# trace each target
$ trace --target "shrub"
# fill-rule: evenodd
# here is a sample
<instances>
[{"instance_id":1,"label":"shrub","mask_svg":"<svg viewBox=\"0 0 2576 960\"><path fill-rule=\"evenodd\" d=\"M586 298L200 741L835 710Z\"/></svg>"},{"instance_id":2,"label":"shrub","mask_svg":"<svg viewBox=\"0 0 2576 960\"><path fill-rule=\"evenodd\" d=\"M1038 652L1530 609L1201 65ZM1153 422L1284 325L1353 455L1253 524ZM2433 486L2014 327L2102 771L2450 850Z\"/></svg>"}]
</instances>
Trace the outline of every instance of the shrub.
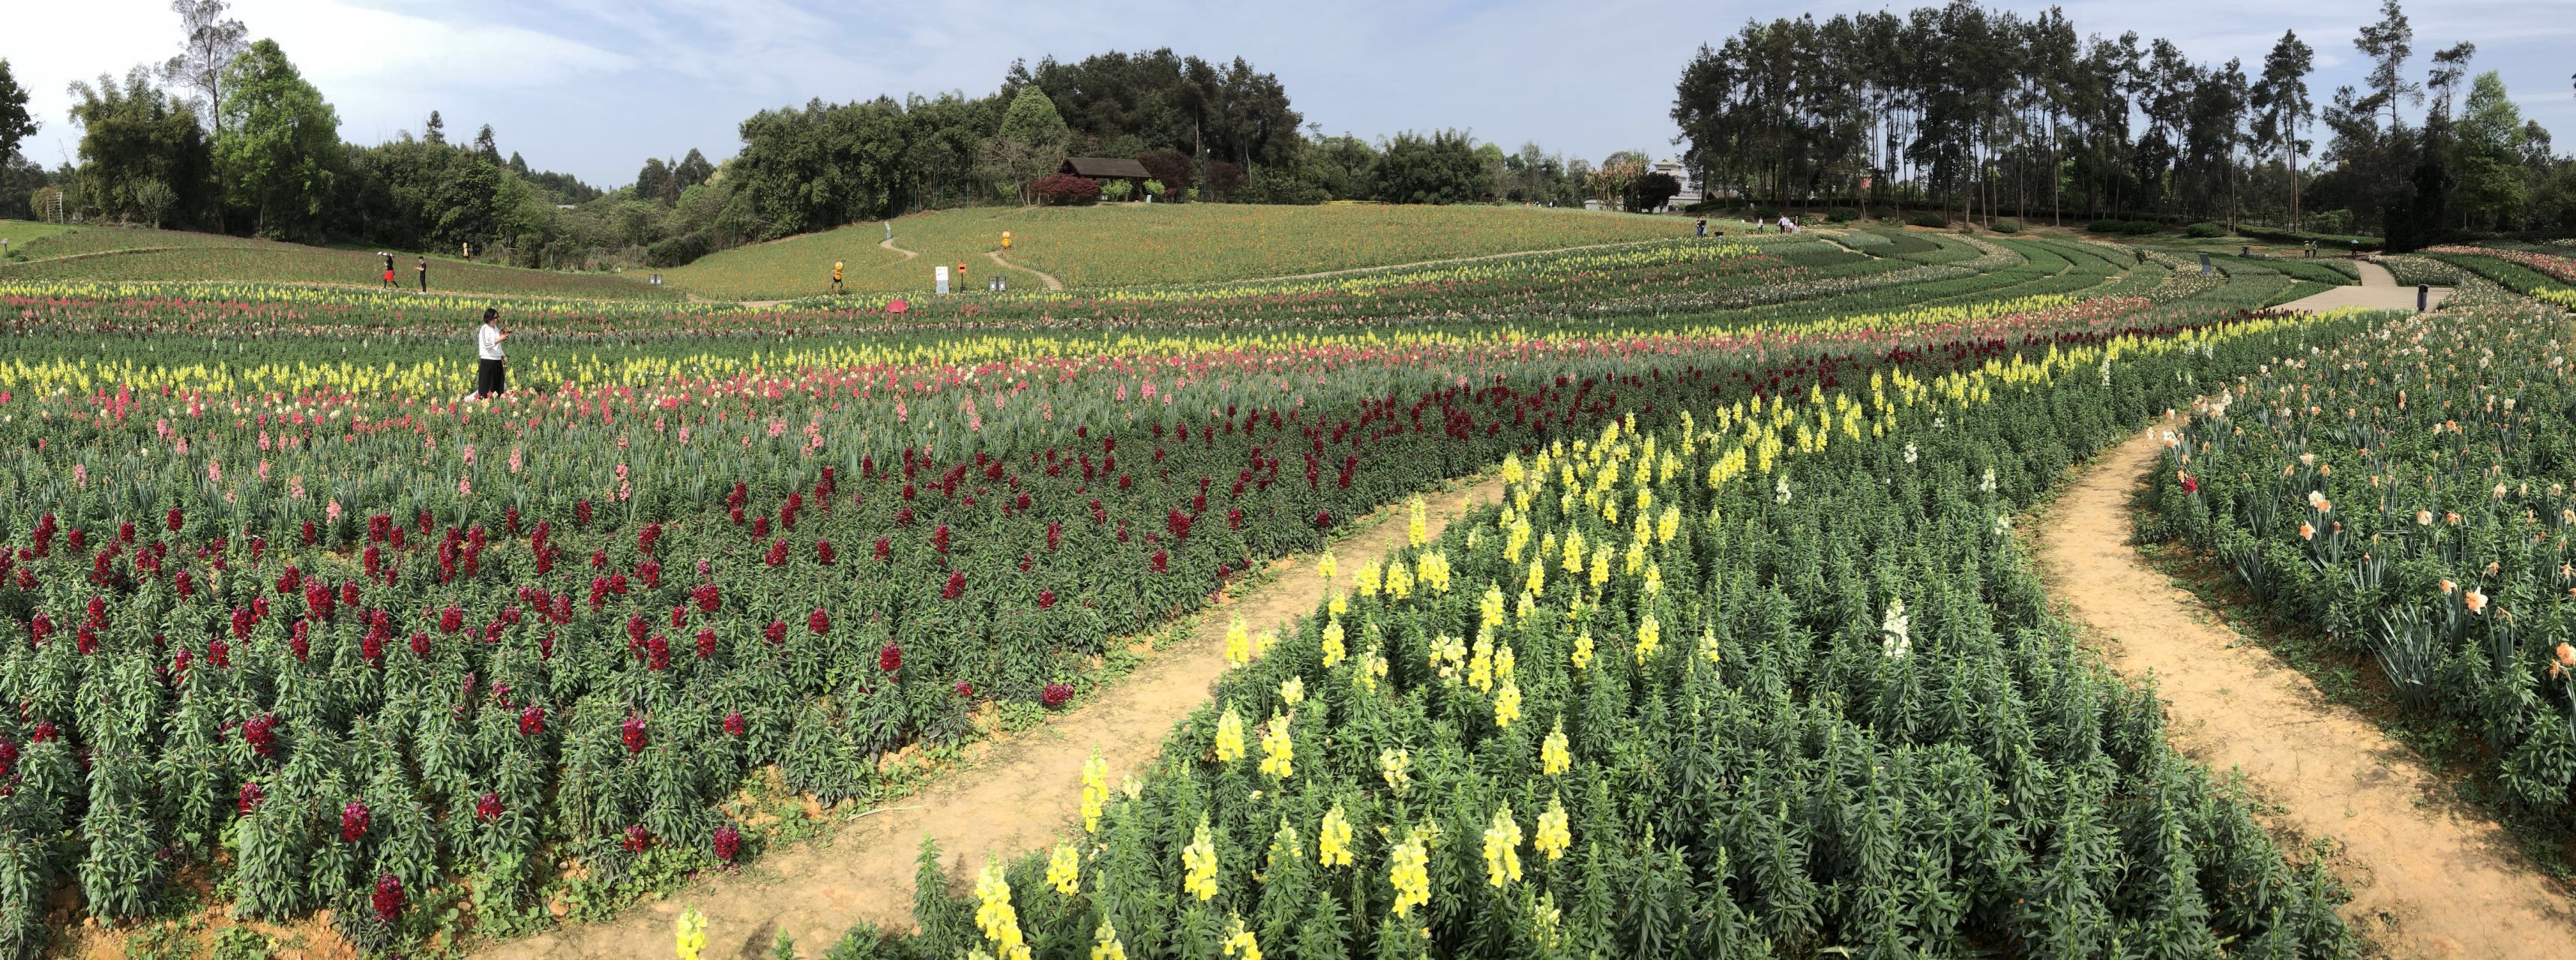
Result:
<instances>
[{"instance_id":1,"label":"shrub","mask_svg":"<svg viewBox=\"0 0 2576 960\"><path fill-rule=\"evenodd\" d=\"M2120 232L2132 236L2146 236L2160 232L2162 228L2161 224L2155 221L2147 220L2130 220L2121 225Z\"/></svg>"},{"instance_id":2,"label":"shrub","mask_svg":"<svg viewBox=\"0 0 2576 960\"><path fill-rule=\"evenodd\" d=\"M2202 239L2214 238L2225 236L2227 232L2225 228L2217 224L2208 222L2197 222L2187 226L2184 232L2186 237Z\"/></svg>"},{"instance_id":3,"label":"shrub","mask_svg":"<svg viewBox=\"0 0 2576 960\"><path fill-rule=\"evenodd\" d=\"M1102 185L1101 191L1103 198L1113 201L1124 201L1134 192L1135 184L1130 180L1120 179L1110 181Z\"/></svg>"},{"instance_id":4,"label":"shrub","mask_svg":"<svg viewBox=\"0 0 2576 960\"><path fill-rule=\"evenodd\" d=\"M684 266L711 253L713 244L707 231L702 230L656 242L646 249L646 266L658 268Z\"/></svg>"},{"instance_id":5,"label":"shrub","mask_svg":"<svg viewBox=\"0 0 2576 960\"><path fill-rule=\"evenodd\" d=\"M1100 195L1100 183L1096 180L1069 174L1058 173L1039 179L1032 189L1043 203L1062 205L1090 202Z\"/></svg>"},{"instance_id":6,"label":"shrub","mask_svg":"<svg viewBox=\"0 0 2576 960\"><path fill-rule=\"evenodd\" d=\"M1909 221L1912 225L1931 228L1943 228L1948 226L1948 221L1943 215L1932 213L1920 213L1911 217Z\"/></svg>"},{"instance_id":7,"label":"shrub","mask_svg":"<svg viewBox=\"0 0 2576 960\"><path fill-rule=\"evenodd\" d=\"M1861 214L1858 210L1846 207L1836 207L1829 210L1827 214L1827 221L1835 223L1843 223L1852 222L1860 218Z\"/></svg>"},{"instance_id":8,"label":"shrub","mask_svg":"<svg viewBox=\"0 0 2576 960\"><path fill-rule=\"evenodd\" d=\"M2102 234L2112 234L2122 232L2125 222L2117 219L2106 218L2094 220L2086 226L2087 232Z\"/></svg>"},{"instance_id":9,"label":"shrub","mask_svg":"<svg viewBox=\"0 0 2576 960\"><path fill-rule=\"evenodd\" d=\"M2021 232L2022 228L2018 221L2009 220L1999 220L1990 224L1990 229L1998 233L2015 234Z\"/></svg>"}]
</instances>

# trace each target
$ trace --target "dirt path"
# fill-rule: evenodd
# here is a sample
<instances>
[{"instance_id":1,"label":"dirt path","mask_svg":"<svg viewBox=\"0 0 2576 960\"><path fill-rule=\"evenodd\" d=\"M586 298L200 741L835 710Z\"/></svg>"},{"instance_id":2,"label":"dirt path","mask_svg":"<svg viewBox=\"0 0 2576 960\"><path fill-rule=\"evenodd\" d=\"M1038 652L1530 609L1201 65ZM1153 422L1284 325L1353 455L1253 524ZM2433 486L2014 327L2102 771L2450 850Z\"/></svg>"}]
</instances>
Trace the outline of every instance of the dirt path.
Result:
<instances>
[{"instance_id":1,"label":"dirt path","mask_svg":"<svg viewBox=\"0 0 2576 960\"><path fill-rule=\"evenodd\" d=\"M902 262L907 262L920 255L916 252L894 246L894 238L890 234L878 246L884 249L901 254L903 258Z\"/></svg>"},{"instance_id":2,"label":"dirt path","mask_svg":"<svg viewBox=\"0 0 2576 960\"><path fill-rule=\"evenodd\" d=\"M1056 277L1036 269L1012 263L1006 260L999 251L988 251L987 256L996 264L1006 268L1031 274L1038 278L1048 291L1060 291L1066 288Z\"/></svg>"},{"instance_id":3,"label":"dirt path","mask_svg":"<svg viewBox=\"0 0 2576 960\"><path fill-rule=\"evenodd\" d=\"M2126 676L2153 675L2168 712L2172 743L2213 770L2241 769L2258 797L2275 808L2268 820L2309 836L2330 836L2341 843L2346 863L2339 865L2355 897L2341 912L2359 931L2398 958L2565 958L2576 935L2566 899L2516 854L2499 826L2463 810L2446 785L2370 720L2347 707L2330 704L2309 679L2209 616L2198 600L2149 567L2132 546L2131 497L2160 454L2160 425L2112 450L2047 509L2038 526L2039 554L2050 591Z\"/></svg>"},{"instance_id":4,"label":"dirt path","mask_svg":"<svg viewBox=\"0 0 2576 960\"><path fill-rule=\"evenodd\" d=\"M2370 261L2355 261L2362 281L2357 285L2334 287L2310 296L2282 304L2275 309L2306 312L2317 312L2346 307L2361 307L2413 311L2416 306L2416 292L2412 286L2400 286L2384 267ZM2452 291L2446 287L2437 287L2430 290L2428 306L2437 310Z\"/></svg>"},{"instance_id":5,"label":"dirt path","mask_svg":"<svg viewBox=\"0 0 2576 960\"><path fill-rule=\"evenodd\" d=\"M1223 635L1236 615L1255 631L1285 625L1313 611L1325 588L1310 554L1271 563L1271 580L1200 615L1185 643L1155 653L1144 667L1080 708L1004 741L976 768L953 771L916 796L895 801L885 812L839 826L828 845L808 845L773 853L737 874L704 877L674 896L637 905L613 922L575 927L486 949L486 958L630 958L668 955L674 922L683 904L698 908L710 920L706 960L764 957L777 930L796 938L806 956L818 956L858 920L909 931L918 845L925 833L936 840L953 883L962 883L989 856L1010 856L1049 845L1063 832L1077 830L1081 767L1097 747L1115 781L1148 768L1173 725L1204 701L1223 670ZM1346 569L1404 542L1404 507L1397 505L1333 546ZM1504 485L1496 473L1424 499L1431 536L1474 506L1497 502Z\"/></svg>"}]
</instances>

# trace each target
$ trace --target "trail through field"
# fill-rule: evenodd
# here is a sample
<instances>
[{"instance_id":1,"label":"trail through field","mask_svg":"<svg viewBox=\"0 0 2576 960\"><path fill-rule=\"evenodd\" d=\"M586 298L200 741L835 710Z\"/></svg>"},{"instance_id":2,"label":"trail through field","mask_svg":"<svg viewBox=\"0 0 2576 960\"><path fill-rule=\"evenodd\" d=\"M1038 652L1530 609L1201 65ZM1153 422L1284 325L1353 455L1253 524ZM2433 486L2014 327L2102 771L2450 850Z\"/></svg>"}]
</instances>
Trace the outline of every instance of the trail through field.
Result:
<instances>
[{"instance_id":1,"label":"trail through field","mask_svg":"<svg viewBox=\"0 0 2576 960\"><path fill-rule=\"evenodd\" d=\"M878 246L884 249L901 254L905 263L919 256L917 252L897 247L894 242L894 238L890 234Z\"/></svg>"},{"instance_id":2,"label":"trail through field","mask_svg":"<svg viewBox=\"0 0 2576 960\"><path fill-rule=\"evenodd\" d=\"M2274 825L2340 842L2343 862L2336 865L2354 894L2342 912L2358 931L2399 958L2563 958L2576 931L2567 900L2517 854L2498 825L2464 810L2444 782L2361 713L2327 701L2307 677L2213 618L2198 600L2149 567L2131 544L2130 500L2161 454L2157 433L2168 422L2120 445L2091 467L2049 508L2038 527L2039 553L2050 591L2104 648L2114 666L2129 677L2152 676L2165 703L2173 745L2216 770L2241 770Z\"/></svg>"},{"instance_id":3,"label":"trail through field","mask_svg":"<svg viewBox=\"0 0 2576 960\"><path fill-rule=\"evenodd\" d=\"M991 756L863 819L841 824L827 843L776 851L737 873L703 877L673 896L637 905L615 921L570 928L485 949L486 958L628 958L666 955L671 948L673 923L684 904L708 917L707 960L765 957L776 932L786 930L807 957L818 956L859 920L898 930L911 930L916 858L923 835L936 839L952 885L961 885L988 857L1006 857L1041 848L1079 829L1080 769L1095 749L1109 766L1111 783L1147 769L1173 725L1204 702L1225 668L1223 636L1237 615L1255 632L1278 628L1313 612L1326 590L1311 554L1272 562L1269 580L1198 615L1186 641L1152 655L1136 673L1110 685L1082 707L999 743ZM1346 570L1405 543L1404 506L1383 510L1333 546ZM1505 485L1497 473L1424 497L1428 534L1434 537L1473 507L1497 502Z\"/></svg>"},{"instance_id":4,"label":"trail through field","mask_svg":"<svg viewBox=\"0 0 2576 960\"><path fill-rule=\"evenodd\" d=\"M1060 291L1066 288L1056 277L1036 269L1012 263L1005 259L999 251L987 251L987 256L995 263L1003 267L1031 274L1038 278L1048 291Z\"/></svg>"},{"instance_id":5,"label":"trail through field","mask_svg":"<svg viewBox=\"0 0 2576 960\"><path fill-rule=\"evenodd\" d=\"M2275 309L2303 312L2319 312L2348 307L2413 311L2416 306L2416 292L2412 286L2399 285L2389 271L2372 261L2355 261L2361 279L2358 285L2333 287L2316 294L2282 304ZM2438 309L2452 291L2446 287L2435 287L2430 292L2428 307Z\"/></svg>"}]
</instances>

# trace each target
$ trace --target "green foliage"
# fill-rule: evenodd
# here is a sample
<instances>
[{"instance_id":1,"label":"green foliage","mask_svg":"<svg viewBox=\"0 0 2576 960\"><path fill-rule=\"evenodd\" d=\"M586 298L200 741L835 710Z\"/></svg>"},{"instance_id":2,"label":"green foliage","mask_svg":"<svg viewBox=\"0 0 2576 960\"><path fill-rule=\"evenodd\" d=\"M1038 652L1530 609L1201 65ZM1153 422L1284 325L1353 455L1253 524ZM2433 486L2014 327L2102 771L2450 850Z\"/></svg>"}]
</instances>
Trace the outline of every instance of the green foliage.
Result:
<instances>
[{"instance_id":1,"label":"green foliage","mask_svg":"<svg viewBox=\"0 0 2576 960\"><path fill-rule=\"evenodd\" d=\"M1991 229L1998 233L2007 234L2019 234L2023 228L2017 221L2009 220L1996 220L1991 225Z\"/></svg>"},{"instance_id":2,"label":"green foliage","mask_svg":"<svg viewBox=\"0 0 2576 960\"><path fill-rule=\"evenodd\" d=\"M1405 204L1450 204L1474 202L1482 197L1489 183L1470 136L1462 131L1443 129L1426 136L1410 131L1399 133L1388 142L1376 165L1376 184L1379 199Z\"/></svg>"},{"instance_id":3,"label":"green foliage","mask_svg":"<svg viewBox=\"0 0 2576 960\"><path fill-rule=\"evenodd\" d=\"M2206 222L2196 222L2186 226L2183 233L2187 237L2197 239L2208 239L2220 237L2227 235L2227 228L2219 224Z\"/></svg>"},{"instance_id":4,"label":"green foliage","mask_svg":"<svg viewBox=\"0 0 2576 960\"><path fill-rule=\"evenodd\" d=\"M79 150L82 174L76 181L79 207L111 219L154 226L199 224L212 206L209 148L195 116L183 102L157 88L146 70L138 66L125 77L122 85L103 74L95 87L83 82L72 84L71 119L83 129Z\"/></svg>"},{"instance_id":5,"label":"green foliage","mask_svg":"<svg viewBox=\"0 0 2576 960\"><path fill-rule=\"evenodd\" d=\"M1949 222L1946 217L1936 213L1918 213L1909 218L1908 222L1915 226L1934 228L1946 228Z\"/></svg>"},{"instance_id":6,"label":"green foliage","mask_svg":"<svg viewBox=\"0 0 2576 960\"><path fill-rule=\"evenodd\" d=\"M0 58L0 163L7 163L19 156L19 145L24 138L36 132L40 125L27 111L28 94L15 78L7 60Z\"/></svg>"},{"instance_id":7,"label":"green foliage","mask_svg":"<svg viewBox=\"0 0 2576 960\"><path fill-rule=\"evenodd\" d=\"M221 132L213 148L214 167L224 187L226 201L255 212L254 229L261 235L299 235L313 232L333 193L334 181L345 157L339 141L337 112L306 82L273 40L262 39L238 56L224 72Z\"/></svg>"}]
</instances>

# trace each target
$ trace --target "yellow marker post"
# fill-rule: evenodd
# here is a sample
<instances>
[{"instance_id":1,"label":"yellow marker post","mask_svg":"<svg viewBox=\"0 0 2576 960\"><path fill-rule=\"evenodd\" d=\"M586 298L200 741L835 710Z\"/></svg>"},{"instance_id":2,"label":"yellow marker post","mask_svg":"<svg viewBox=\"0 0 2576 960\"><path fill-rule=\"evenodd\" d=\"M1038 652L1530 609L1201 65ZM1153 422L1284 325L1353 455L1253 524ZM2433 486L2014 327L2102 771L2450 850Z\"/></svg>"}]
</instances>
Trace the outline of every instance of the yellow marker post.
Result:
<instances>
[{"instance_id":1,"label":"yellow marker post","mask_svg":"<svg viewBox=\"0 0 2576 960\"><path fill-rule=\"evenodd\" d=\"M1012 247L1012 234L1008 231L1003 231L1001 237L1001 244L1003 249L1007 251Z\"/></svg>"}]
</instances>

